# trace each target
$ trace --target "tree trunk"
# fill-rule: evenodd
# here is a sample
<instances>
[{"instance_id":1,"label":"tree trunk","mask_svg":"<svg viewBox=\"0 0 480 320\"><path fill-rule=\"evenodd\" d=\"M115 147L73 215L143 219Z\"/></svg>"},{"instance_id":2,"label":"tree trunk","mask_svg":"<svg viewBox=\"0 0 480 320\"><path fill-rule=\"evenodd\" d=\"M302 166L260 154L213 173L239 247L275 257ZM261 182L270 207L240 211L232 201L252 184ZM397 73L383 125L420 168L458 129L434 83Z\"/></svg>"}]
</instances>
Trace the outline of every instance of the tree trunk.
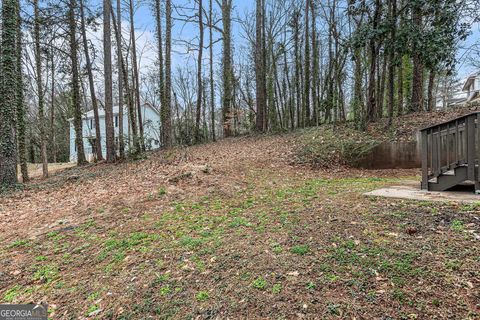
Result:
<instances>
[{"instance_id":1,"label":"tree trunk","mask_svg":"<svg viewBox=\"0 0 480 320\"><path fill-rule=\"evenodd\" d=\"M117 54L118 88L118 94L119 116L119 154L121 159L125 159L125 155L124 122L123 120L124 116L124 100L123 83L122 50L122 36L121 32L122 28L121 7L121 1L117 0L117 15L118 19L117 21L118 25L116 34Z\"/></svg>"},{"instance_id":2,"label":"tree trunk","mask_svg":"<svg viewBox=\"0 0 480 320\"><path fill-rule=\"evenodd\" d=\"M382 64L380 77L379 77L377 101L378 106L377 109L377 119L379 119L383 117L384 113L385 91L386 82L387 78L387 56L388 55L384 54Z\"/></svg>"},{"instance_id":3,"label":"tree trunk","mask_svg":"<svg viewBox=\"0 0 480 320\"><path fill-rule=\"evenodd\" d=\"M136 44L135 27L134 23L133 0L129 0L130 23L130 27L132 47L132 65L134 81L134 93L137 109L137 113L138 125L140 137L140 146L143 152L145 151L144 130L143 125L143 121L142 108L140 98L140 86L138 65L137 56ZM118 17L118 20L121 20L121 17Z\"/></svg>"},{"instance_id":4,"label":"tree trunk","mask_svg":"<svg viewBox=\"0 0 480 320\"><path fill-rule=\"evenodd\" d=\"M69 25L69 38L72 79L72 99L74 115L74 123L76 135L77 159L77 165L81 166L86 163L83 140L82 113L80 99L79 77L78 64L78 52L76 34L76 21L75 16L76 0L69 0L69 11L68 15Z\"/></svg>"},{"instance_id":5,"label":"tree trunk","mask_svg":"<svg viewBox=\"0 0 480 320\"><path fill-rule=\"evenodd\" d=\"M423 73L423 66L421 48L419 48L416 41L414 43L412 55L413 63L412 91L411 106L411 111L417 112L423 110L423 84L424 80ZM420 32L421 27L422 23L422 12L421 8L419 4L414 6L412 14L412 21L418 32Z\"/></svg>"},{"instance_id":6,"label":"tree trunk","mask_svg":"<svg viewBox=\"0 0 480 320\"><path fill-rule=\"evenodd\" d=\"M354 51L354 60L355 64L354 79L354 96L353 105L354 117L355 125L358 130L365 130L364 106L363 101L362 82L363 84L362 77L362 65L361 48L357 47Z\"/></svg>"},{"instance_id":7,"label":"tree trunk","mask_svg":"<svg viewBox=\"0 0 480 320\"><path fill-rule=\"evenodd\" d=\"M433 93L435 85L435 81L436 73L434 70L431 70L429 75L428 92L428 111L430 112L434 111L435 105L435 98Z\"/></svg>"},{"instance_id":8,"label":"tree trunk","mask_svg":"<svg viewBox=\"0 0 480 320\"><path fill-rule=\"evenodd\" d=\"M26 111L25 107L24 94L23 70L22 65L22 36L21 25L22 21L20 13L20 1L16 0L16 52L16 104L16 114L18 150L18 155L22 177L22 182L25 183L29 181L27 161L26 134L26 122L25 115Z\"/></svg>"},{"instance_id":9,"label":"tree trunk","mask_svg":"<svg viewBox=\"0 0 480 320\"><path fill-rule=\"evenodd\" d=\"M312 22L311 31L313 58L313 63L312 86L312 99L313 105L312 112L313 110L312 116L312 120L311 125L319 125L319 115L318 117L319 110L317 95L317 89L319 74L319 62L317 41L316 24L315 5L314 1L310 1L312 18L311 17Z\"/></svg>"},{"instance_id":10,"label":"tree trunk","mask_svg":"<svg viewBox=\"0 0 480 320\"><path fill-rule=\"evenodd\" d=\"M370 68L368 88L367 116L367 122L372 122L376 120L377 105L377 101L375 93L376 75L377 61L377 52L376 39L372 36L369 42L370 58ZM373 20L373 29L376 31L380 17L380 11L381 1L379 0L375 0L375 8Z\"/></svg>"},{"instance_id":11,"label":"tree trunk","mask_svg":"<svg viewBox=\"0 0 480 320\"><path fill-rule=\"evenodd\" d=\"M116 159L115 140L115 136L113 118L112 84L112 69L111 46L111 20L110 16L111 6L111 1L107 0L103 0L103 38L104 60L104 71L105 101L104 105L105 109L106 144L106 161L109 163L113 163Z\"/></svg>"},{"instance_id":12,"label":"tree trunk","mask_svg":"<svg viewBox=\"0 0 480 320\"><path fill-rule=\"evenodd\" d=\"M47 138L45 130L44 100L44 92L43 87L41 58L40 37L40 24L41 26L40 18L39 5L38 0L34 0L34 27L35 57L35 63L37 88L38 102L39 124L41 144L41 148L42 168L43 178L48 178L48 167L47 144Z\"/></svg>"},{"instance_id":13,"label":"tree trunk","mask_svg":"<svg viewBox=\"0 0 480 320\"><path fill-rule=\"evenodd\" d=\"M171 43L172 21L172 16L171 18L172 11L171 4L171 0L166 0L166 41L165 64L165 87L164 92L165 98L165 102L161 111L162 133L162 139L164 146L168 148L172 146L172 134L171 111L171 95L172 91L171 84Z\"/></svg>"},{"instance_id":14,"label":"tree trunk","mask_svg":"<svg viewBox=\"0 0 480 320\"><path fill-rule=\"evenodd\" d=\"M141 150L138 137L138 133L136 123L135 110L134 103L129 84L127 67L125 61L124 62L122 51L119 58L120 62L120 66L122 70L123 84L124 84L128 107L128 111L129 129L131 132L128 137L131 144L129 152L135 154ZM122 42L118 26L116 20L114 11L112 6L110 6L116 40L117 43L122 43Z\"/></svg>"},{"instance_id":15,"label":"tree trunk","mask_svg":"<svg viewBox=\"0 0 480 320\"><path fill-rule=\"evenodd\" d=\"M17 152L15 140L15 116L16 112L15 108L16 104L15 98L16 94L14 85L2 85L0 88L1 92L0 111L0 191L14 187L17 182ZM2 25L1 68L0 76L3 83L16 84L16 79L15 69L16 61L16 41L17 21L17 5L15 0L4 0L2 8Z\"/></svg>"},{"instance_id":16,"label":"tree trunk","mask_svg":"<svg viewBox=\"0 0 480 320\"><path fill-rule=\"evenodd\" d=\"M403 57L400 57L399 60L400 61L397 70L398 75L397 76L397 84L398 88L397 93L397 115L399 116L403 115L404 111L404 90L403 85L404 87L403 80Z\"/></svg>"},{"instance_id":17,"label":"tree trunk","mask_svg":"<svg viewBox=\"0 0 480 320\"><path fill-rule=\"evenodd\" d=\"M233 78L232 65L231 42L231 20L232 0L222 0L222 10L223 32L223 121L224 137L230 137L234 134L233 129L233 112L232 108L233 102Z\"/></svg>"},{"instance_id":18,"label":"tree trunk","mask_svg":"<svg viewBox=\"0 0 480 320\"><path fill-rule=\"evenodd\" d=\"M264 41L265 41L263 32L264 26L264 19L263 14L264 10L263 5L263 0L256 0L256 33L255 56L255 66L256 88L256 130L259 132L265 132L266 100L265 68L264 61Z\"/></svg>"},{"instance_id":19,"label":"tree trunk","mask_svg":"<svg viewBox=\"0 0 480 320\"><path fill-rule=\"evenodd\" d=\"M98 104L95 91L95 87L92 69L92 65L88 45L88 38L87 38L85 21L84 6L83 0L80 0L81 31L85 56L85 60L88 77L92 106L94 112L95 132L95 141L96 155L97 161L102 161L104 160L102 152L101 142L101 138L100 123L98 111Z\"/></svg>"},{"instance_id":20,"label":"tree trunk","mask_svg":"<svg viewBox=\"0 0 480 320\"><path fill-rule=\"evenodd\" d=\"M300 40L299 19L300 13L296 10L293 17L293 22L294 26L293 27L294 45L295 67L295 85L296 99L295 97L296 103L296 120L297 129L301 124L301 116L300 112L301 108L301 92L300 90L301 86L301 82L300 73L301 65L299 49L300 43L299 45Z\"/></svg>"},{"instance_id":21,"label":"tree trunk","mask_svg":"<svg viewBox=\"0 0 480 320\"><path fill-rule=\"evenodd\" d=\"M195 142L198 143L201 141L200 128L201 113L202 103L203 85L202 76L202 63L203 55L204 37L203 14L203 7L202 0L198 0L199 7L198 11L199 21L199 46L198 57L197 80L197 92L196 111L195 134Z\"/></svg>"},{"instance_id":22,"label":"tree trunk","mask_svg":"<svg viewBox=\"0 0 480 320\"><path fill-rule=\"evenodd\" d=\"M155 0L155 10L156 24L156 28L158 47L158 53L159 71L160 105L161 110L165 103L165 86L164 82L165 80L164 65L163 50L162 27L161 4L161 0ZM160 131L160 135L162 134Z\"/></svg>"},{"instance_id":23,"label":"tree trunk","mask_svg":"<svg viewBox=\"0 0 480 320\"><path fill-rule=\"evenodd\" d=\"M390 0L390 11L391 29L389 51L389 66L388 72L389 76L388 83L388 127L391 128L393 121L394 112L395 96L395 51L396 31L397 7L396 0Z\"/></svg>"},{"instance_id":24,"label":"tree trunk","mask_svg":"<svg viewBox=\"0 0 480 320\"><path fill-rule=\"evenodd\" d=\"M212 140L216 142L215 125L215 98L214 81L213 58L214 60L213 53L213 1L209 0L209 19L210 23L209 32L210 43L209 47L210 53L210 100L211 118L211 122Z\"/></svg>"},{"instance_id":25,"label":"tree trunk","mask_svg":"<svg viewBox=\"0 0 480 320\"><path fill-rule=\"evenodd\" d=\"M57 163L56 154L56 146L55 123L55 73L54 54L54 50L52 47L50 50L50 60L51 79L50 98L50 123L51 147L52 159L53 163Z\"/></svg>"},{"instance_id":26,"label":"tree trunk","mask_svg":"<svg viewBox=\"0 0 480 320\"><path fill-rule=\"evenodd\" d=\"M310 75L310 44L309 37L310 39L309 32L309 16L310 0L307 0L305 6L305 66L305 71L304 90L302 120L302 126L304 127L310 125L310 80L311 82Z\"/></svg>"}]
</instances>

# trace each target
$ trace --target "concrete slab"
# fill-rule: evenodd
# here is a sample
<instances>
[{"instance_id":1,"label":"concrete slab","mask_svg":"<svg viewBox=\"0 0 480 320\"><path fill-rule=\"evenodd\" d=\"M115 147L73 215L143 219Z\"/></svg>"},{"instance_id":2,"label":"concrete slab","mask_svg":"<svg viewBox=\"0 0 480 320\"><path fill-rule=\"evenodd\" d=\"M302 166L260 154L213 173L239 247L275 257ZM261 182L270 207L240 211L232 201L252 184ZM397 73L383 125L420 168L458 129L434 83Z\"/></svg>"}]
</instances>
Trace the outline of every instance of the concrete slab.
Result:
<instances>
[{"instance_id":1,"label":"concrete slab","mask_svg":"<svg viewBox=\"0 0 480 320\"><path fill-rule=\"evenodd\" d=\"M416 182L406 181L404 185L398 186L391 186L365 193L366 196L391 198L411 200L424 201L450 202L469 203L473 203L480 202L480 195L476 195L473 191L450 191L436 192L420 190L420 183Z\"/></svg>"}]
</instances>

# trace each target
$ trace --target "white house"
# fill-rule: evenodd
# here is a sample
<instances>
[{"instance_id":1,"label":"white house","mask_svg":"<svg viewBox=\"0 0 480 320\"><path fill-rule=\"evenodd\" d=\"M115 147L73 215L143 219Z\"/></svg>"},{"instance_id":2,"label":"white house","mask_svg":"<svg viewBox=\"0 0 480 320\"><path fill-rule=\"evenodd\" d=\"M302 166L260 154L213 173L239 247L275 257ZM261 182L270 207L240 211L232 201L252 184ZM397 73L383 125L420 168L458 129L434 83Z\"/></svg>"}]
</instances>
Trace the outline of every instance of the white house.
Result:
<instances>
[{"instance_id":1,"label":"white house","mask_svg":"<svg viewBox=\"0 0 480 320\"><path fill-rule=\"evenodd\" d=\"M159 129L160 121L160 116L157 110L149 105L143 105L141 109L142 111L142 119L144 130L144 139L147 150L152 150L160 147ZM82 126L83 130L82 137L87 161L94 161L96 157L95 146L96 135L94 114L93 109L84 114ZM106 134L105 125L105 112L102 108L98 110L99 115L101 138L101 143L102 153L105 158L106 152L106 145L105 138ZM75 131L73 119L69 119L70 125L70 161L73 162L77 161L77 153L75 141ZM128 117L128 108L124 106L123 115L123 131L125 139L125 146L128 151L128 139L130 132ZM118 146L119 128L119 107L115 106L113 109L114 120L115 140L116 145Z\"/></svg>"},{"instance_id":2,"label":"white house","mask_svg":"<svg viewBox=\"0 0 480 320\"><path fill-rule=\"evenodd\" d=\"M467 94L467 98L466 103L470 102L479 98L480 86L480 72L476 72L468 77L465 82L463 86L462 91L466 93Z\"/></svg>"},{"instance_id":3,"label":"white house","mask_svg":"<svg viewBox=\"0 0 480 320\"><path fill-rule=\"evenodd\" d=\"M480 98L480 71L472 74L466 78L460 81L441 81L438 87L436 105L437 109L444 109L448 107L460 107L464 105Z\"/></svg>"}]
</instances>

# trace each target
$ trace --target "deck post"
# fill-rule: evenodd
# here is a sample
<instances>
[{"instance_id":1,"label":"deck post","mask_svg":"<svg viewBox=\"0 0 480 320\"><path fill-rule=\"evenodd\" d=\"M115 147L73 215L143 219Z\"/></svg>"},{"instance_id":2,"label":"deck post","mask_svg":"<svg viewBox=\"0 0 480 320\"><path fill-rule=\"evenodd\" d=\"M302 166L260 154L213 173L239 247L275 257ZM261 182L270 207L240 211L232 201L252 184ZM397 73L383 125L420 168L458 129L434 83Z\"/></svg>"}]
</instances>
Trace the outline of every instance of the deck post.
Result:
<instances>
[{"instance_id":1,"label":"deck post","mask_svg":"<svg viewBox=\"0 0 480 320\"><path fill-rule=\"evenodd\" d=\"M422 172L422 176L421 189L424 190L428 190L428 133L429 129L421 131L421 152Z\"/></svg>"}]
</instances>

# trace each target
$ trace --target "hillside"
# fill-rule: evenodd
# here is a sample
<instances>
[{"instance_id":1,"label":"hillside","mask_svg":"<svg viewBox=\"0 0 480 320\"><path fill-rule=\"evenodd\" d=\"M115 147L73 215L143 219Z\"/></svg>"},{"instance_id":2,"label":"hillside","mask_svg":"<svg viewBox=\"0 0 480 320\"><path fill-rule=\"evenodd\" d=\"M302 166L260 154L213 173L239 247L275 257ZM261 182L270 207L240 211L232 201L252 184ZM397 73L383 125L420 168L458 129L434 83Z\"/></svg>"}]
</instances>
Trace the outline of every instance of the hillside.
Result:
<instances>
[{"instance_id":1,"label":"hillside","mask_svg":"<svg viewBox=\"0 0 480 320\"><path fill-rule=\"evenodd\" d=\"M64 170L47 180L37 180L28 185L24 191L0 198L0 301L17 303L44 300L50 303L51 319L92 318L106 319L263 318L393 318L414 319L451 318L474 319L480 315L479 288L480 284L479 207L470 205L413 202L399 200L366 198L362 193L406 179L418 179L416 170L365 171L342 167L312 170L310 166L296 164L296 153L301 144L302 132L282 135L228 139L215 143L154 153L145 160L114 165L103 164Z\"/></svg>"}]
</instances>

